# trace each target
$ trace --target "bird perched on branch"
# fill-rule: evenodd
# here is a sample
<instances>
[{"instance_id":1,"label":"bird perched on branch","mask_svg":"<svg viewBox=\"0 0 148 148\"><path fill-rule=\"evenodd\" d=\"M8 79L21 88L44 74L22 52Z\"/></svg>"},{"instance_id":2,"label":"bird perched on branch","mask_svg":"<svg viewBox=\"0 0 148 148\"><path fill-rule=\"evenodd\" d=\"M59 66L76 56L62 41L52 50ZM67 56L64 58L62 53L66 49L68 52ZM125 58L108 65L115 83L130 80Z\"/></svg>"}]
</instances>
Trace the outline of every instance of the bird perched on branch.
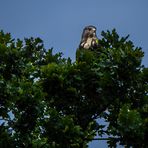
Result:
<instances>
[{"instance_id":1,"label":"bird perched on branch","mask_svg":"<svg viewBox=\"0 0 148 148\"><path fill-rule=\"evenodd\" d=\"M99 41L96 34L96 27L91 25L90 26L86 26L83 31L80 44L79 45L79 49L83 48L84 49L91 49L92 50L98 47L99 47L99 45L98 41Z\"/></svg>"},{"instance_id":2,"label":"bird perched on branch","mask_svg":"<svg viewBox=\"0 0 148 148\"><path fill-rule=\"evenodd\" d=\"M79 62L86 61L84 62L90 63L98 56L99 56L100 49L101 47L99 41L98 37L97 39L96 31L96 27L91 25L90 26L86 26L83 30L83 31L81 39L79 46L79 47L76 52L76 60Z\"/></svg>"}]
</instances>

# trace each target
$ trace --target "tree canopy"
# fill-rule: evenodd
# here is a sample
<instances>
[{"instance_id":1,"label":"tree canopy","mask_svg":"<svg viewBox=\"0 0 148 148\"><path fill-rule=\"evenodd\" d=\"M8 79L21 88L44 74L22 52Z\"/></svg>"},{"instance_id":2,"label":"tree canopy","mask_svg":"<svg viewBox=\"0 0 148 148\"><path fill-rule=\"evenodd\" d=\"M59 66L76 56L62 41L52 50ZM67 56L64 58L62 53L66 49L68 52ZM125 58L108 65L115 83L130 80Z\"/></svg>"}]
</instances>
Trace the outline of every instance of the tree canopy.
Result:
<instances>
[{"instance_id":1,"label":"tree canopy","mask_svg":"<svg viewBox=\"0 0 148 148\"><path fill-rule=\"evenodd\" d=\"M141 63L144 53L141 48L137 47L127 37L120 37L114 28L112 31L101 32L102 37L99 41L100 47L95 50L78 49L76 53L76 61L72 62L70 58L63 58L61 53L52 54L53 49L45 49L43 42L40 38L25 38L23 41L19 39L13 39L9 33L0 32L0 147L7 148L7 147L34 148L86 148L89 142L93 140L96 134L100 137L107 135L108 147L115 147L117 143L123 145L137 147L146 147L148 143L147 139L148 135L148 98L147 94L148 88L148 68L143 66ZM108 124L106 126L98 121L103 118Z\"/></svg>"}]
</instances>

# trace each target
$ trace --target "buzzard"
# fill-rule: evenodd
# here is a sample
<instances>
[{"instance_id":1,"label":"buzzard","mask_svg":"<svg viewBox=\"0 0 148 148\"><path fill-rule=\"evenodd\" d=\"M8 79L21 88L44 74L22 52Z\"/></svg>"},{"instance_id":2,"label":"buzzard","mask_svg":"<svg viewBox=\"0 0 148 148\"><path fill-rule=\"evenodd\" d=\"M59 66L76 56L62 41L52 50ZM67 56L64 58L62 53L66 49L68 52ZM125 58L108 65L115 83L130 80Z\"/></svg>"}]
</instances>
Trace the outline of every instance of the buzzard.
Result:
<instances>
[{"instance_id":1,"label":"buzzard","mask_svg":"<svg viewBox=\"0 0 148 148\"><path fill-rule=\"evenodd\" d=\"M91 25L90 26L86 26L83 30L83 31L80 44L79 45L79 49L83 48L84 49L94 49L98 47L99 46L98 41L98 39L96 33L96 27Z\"/></svg>"}]
</instances>

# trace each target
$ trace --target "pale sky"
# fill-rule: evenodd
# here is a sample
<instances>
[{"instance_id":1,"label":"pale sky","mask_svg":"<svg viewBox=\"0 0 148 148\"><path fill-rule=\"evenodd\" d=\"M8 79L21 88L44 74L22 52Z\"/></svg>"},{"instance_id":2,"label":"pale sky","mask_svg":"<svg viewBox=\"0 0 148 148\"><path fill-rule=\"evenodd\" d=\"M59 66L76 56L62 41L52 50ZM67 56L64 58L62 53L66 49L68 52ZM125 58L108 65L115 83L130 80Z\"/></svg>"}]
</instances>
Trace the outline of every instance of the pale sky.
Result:
<instances>
[{"instance_id":1,"label":"pale sky","mask_svg":"<svg viewBox=\"0 0 148 148\"><path fill-rule=\"evenodd\" d=\"M143 63L147 68L148 64L148 14L148 0L60 0L10 0L0 0L0 29L4 30L4 32L10 32L13 38L19 38L23 39L25 37L40 37L44 42L46 48L48 49L52 47L54 48L54 53L59 52L63 52L64 57L71 57L74 61L75 57L75 53L80 41L82 31L85 26L89 25L93 25L97 27L97 36L101 38L100 34L102 30L111 30L115 28L120 36L125 36L130 34L130 40L134 41L135 46L142 47L143 51L145 52L145 56L143 60ZM103 142L95 142L90 145L90 148L107 148L107 145Z\"/></svg>"}]
</instances>

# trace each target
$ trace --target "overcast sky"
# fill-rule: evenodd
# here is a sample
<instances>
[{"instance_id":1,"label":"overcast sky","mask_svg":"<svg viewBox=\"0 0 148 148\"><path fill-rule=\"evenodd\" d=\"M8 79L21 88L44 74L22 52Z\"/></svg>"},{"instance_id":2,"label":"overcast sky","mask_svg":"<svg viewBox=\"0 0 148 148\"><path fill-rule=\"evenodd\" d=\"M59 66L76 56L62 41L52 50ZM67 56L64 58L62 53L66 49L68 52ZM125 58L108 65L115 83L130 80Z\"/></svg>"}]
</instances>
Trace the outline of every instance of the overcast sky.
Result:
<instances>
[{"instance_id":1,"label":"overcast sky","mask_svg":"<svg viewBox=\"0 0 148 148\"><path fill-rule=\"evenodd\" d=\"M19 38L23 39L25 37L40 37L44 42L46 49L53 47L55 52L63 52L65 57L71 57L74 61L75 57L75 53L80 41L82 31L85 26L89 25L93 25L97 27L97 35L101 38L100 34L102 30L111 30L115 28L120 36L125 36L130 34L130 39L134 42L135 46L141 46L144 52L145 52L145 56L143 60L143 64L148 67L148 4L148 0L0 0L0 29L4 30L4 32L10 32L13 38ZM98 142L94 142L89 148L98 148ZM107 146L101 142L101 145L99 142L99 148L106 148Z\"/></svg>"}]
</instances>

